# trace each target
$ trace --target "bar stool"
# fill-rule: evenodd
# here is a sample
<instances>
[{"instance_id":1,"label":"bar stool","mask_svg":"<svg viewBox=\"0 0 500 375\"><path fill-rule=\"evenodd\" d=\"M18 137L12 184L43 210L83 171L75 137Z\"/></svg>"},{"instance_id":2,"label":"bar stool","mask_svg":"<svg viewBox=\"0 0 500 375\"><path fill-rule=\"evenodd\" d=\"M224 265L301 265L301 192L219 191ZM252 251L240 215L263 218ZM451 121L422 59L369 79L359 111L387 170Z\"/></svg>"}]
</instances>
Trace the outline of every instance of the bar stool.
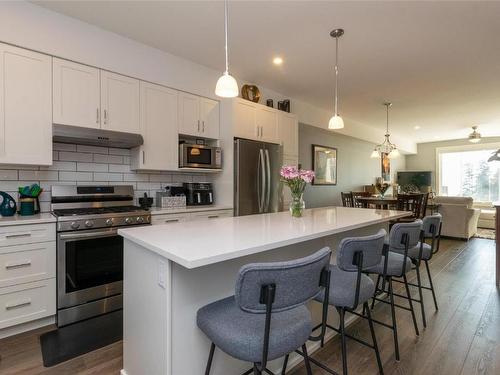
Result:
<instances>
[{"instance_id":1,"label":"bar stool","mask_svg":"<svg viewBox=\"0 0 500 375\"><path fill-rule=\"evenodd\" d=\"M424 217L422 229L422 237L419 243L408 251L408 255L415 266L417 280L417 284L409 283L407 284L411 286L417 287L419 291L419 300L412 300L420 303L423 326L426 327L426 317L422 289L431 290L435 307L438 311L438 306L432 279L428 262L439 249L439 245L442 222L442 215L438 213L435 214ZM420 269L421 261L424 260L429 281L429 286L423 286L421 280ZM430 244L426 242L426 239L431 241Z\"/></svg>"},{"instance_id":2,"label":"bar stool","mask_svg":"<svg viewBox=\"0 0 500 375\"><path fill-rule=\"evenodd\" d=\"M314 299L324 304L326 301L337 309L340 319L339 328L333 327L327 323L328 309L323 310L322 322L312 330L321 329L329 328L341 334L343 375L348 375L346 338L352 339L374 350L380 374L383 374L383 368L380 356L368 302L374 296L375 286L371 278L362 272L364 268L375 266L381 262L386 231L382 229L377 234L369 236L345 238L341 240L337 253L337 265L330 265L330 279L329 296L324 290ZM372 340L372 344L350 335L345 332L345 315L347 311L368 320ZM332 374L337 373L311 357L309 361ZM362 303L367 315L356 313L356 309ZM289 359L286 355L282 373L283 375Z\"/></svg>"},{"instance_id":3,"label":"bar stool","mask_svg":"<svg viewBox=\"0 0 500 375\"><path fill-rule=\"evenodd\" d=\"M373 267L366 268L365 271L378 275L375 293L372 300L371 310L376 300L385 303L390 304L391 308L392 325L373 319L375 323L382 325L393 330L393 336L396 360L400 359L396 318L395 307L410 311L416 335L420 335L416 319L413 305L406 274L411 270L412 264L408 255L409 249L413 248L418 245L422 235L422 220L419 219L411 223L396 223L391 228L388 241L384 247L384 253L379 264ZM406 296L394 293L393 286L393 278L402 278L405 286ZM407 299L409 307L401 305L395 303L394 296ZM387 293L390 301L376 297L378 294ZM386 292L385 288L386 283L388 287ZM382 287L379 286L382 279Z\"/></svg>"},{"instance_id":4,"label":"bar stool","mask_svg":"<svg viewBox=\"0 0 500 375\"><path fill-rule=\"evenodd\" d=\"M304 354L304 359L308 375L312 375L307 349L305 344L312 332L312 320L311 315L305 304L325 288L329 289L329 267L331 252L329 248L324 248L309 256L295 260L283 262L249 264L240 268L234 295L207 305L198 310L197 317L198 326L212 342L206 368L205 375L209 375L216 346L232 357L240 360L253 363L253 368L244 373L259 375L263 373L272 374L267 368L267 362L288 354L301 347ZM325 301L325 310L329 301Z\"/></svg>"}]
</instances>

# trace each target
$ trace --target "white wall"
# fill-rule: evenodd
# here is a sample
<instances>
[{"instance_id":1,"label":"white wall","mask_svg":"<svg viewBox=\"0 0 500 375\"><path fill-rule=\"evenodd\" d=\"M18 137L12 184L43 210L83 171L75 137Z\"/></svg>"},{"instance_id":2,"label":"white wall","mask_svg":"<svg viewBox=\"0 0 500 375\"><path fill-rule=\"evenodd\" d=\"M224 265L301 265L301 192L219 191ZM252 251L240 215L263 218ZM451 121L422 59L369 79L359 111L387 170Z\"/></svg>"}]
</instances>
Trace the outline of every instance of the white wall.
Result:
<instances>
[{"instance_id":1,"label":"white wall","mask_svg":"<svg viewBox=\"0 0 500 375\"><path fill-rule=\"evenodd\" d=\"M0 41L12 44L95 66L178 89L209 97L214 97L214 86L222 71L217 71L139 43L80 21L25 2L1 2L0 7ZM306 103L290 98L293 112L299 116L299 121L315 126L326 128L331 113ZM359 124L350 124L340 133L375 142L383 140L382 131ZM416 146L411 140L398 138L395 134L393 139L402 150L412 153L416 151ZM263 97L274 98L276 103L287 95L277 93L259 84Z\"/></svg>"}]
</instances>

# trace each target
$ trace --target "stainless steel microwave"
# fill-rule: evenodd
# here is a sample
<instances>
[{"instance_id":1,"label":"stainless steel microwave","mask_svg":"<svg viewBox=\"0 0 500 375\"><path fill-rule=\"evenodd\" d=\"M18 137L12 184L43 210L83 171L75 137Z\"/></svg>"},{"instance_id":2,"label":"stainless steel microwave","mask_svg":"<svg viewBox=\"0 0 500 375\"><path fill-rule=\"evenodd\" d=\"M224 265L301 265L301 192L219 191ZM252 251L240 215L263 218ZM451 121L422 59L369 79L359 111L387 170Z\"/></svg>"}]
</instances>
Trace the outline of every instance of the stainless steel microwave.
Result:
<instances>
[{"instance_id":1,"label":"stainless steel microwave","mask_svg":"<svg viewBox=\"0 0 500 375\"><path fill-rule=\"evenodd\" d=\"M218 169L222 169L222 151L220 147L214 147L203 145L181 143L179 146L179 168L195 168Z\"/></svg>"}]
</instances>

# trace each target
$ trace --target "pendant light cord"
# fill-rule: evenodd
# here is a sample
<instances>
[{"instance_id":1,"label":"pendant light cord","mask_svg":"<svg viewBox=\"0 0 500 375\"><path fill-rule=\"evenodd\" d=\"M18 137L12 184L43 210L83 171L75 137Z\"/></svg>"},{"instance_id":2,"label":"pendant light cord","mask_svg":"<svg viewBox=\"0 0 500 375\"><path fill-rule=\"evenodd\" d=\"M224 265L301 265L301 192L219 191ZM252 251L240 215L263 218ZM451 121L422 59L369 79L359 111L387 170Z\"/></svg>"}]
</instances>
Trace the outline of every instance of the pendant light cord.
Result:
<instances>
[{"instance_id":1,"label":"pendant light cord","mask_svg":"<svg viewBox=\"0 0 500 375\"><path fill-rule=\"evenodd\" d=\"M338 114L338 48L339 44L338 36L334 39L336 39L336 48L335 67L335 100L334 104L335 108L335 116L339 115Z\"/></svg>"},{"instance_id":2,"label":"pendant light cord","mask_svg":"<svg viewBox=\"0 0 500 375\"><path fill-rule=\"evenodd\" d=\"M225 0L225 20L224 24L225 30L225 61L226 73L230 72L229 71L228 52L228 0Z\"/></svg>"},{"instance_id":3,"label":"pendant light cord","mask_svg":"<svg viewBox=\"0 0 500 375\"><path fill-rule=\"evenodd\" d=\"M389 110L390 104L386 104L386 135L389 135Z\"/></svg>"}]
</instances>

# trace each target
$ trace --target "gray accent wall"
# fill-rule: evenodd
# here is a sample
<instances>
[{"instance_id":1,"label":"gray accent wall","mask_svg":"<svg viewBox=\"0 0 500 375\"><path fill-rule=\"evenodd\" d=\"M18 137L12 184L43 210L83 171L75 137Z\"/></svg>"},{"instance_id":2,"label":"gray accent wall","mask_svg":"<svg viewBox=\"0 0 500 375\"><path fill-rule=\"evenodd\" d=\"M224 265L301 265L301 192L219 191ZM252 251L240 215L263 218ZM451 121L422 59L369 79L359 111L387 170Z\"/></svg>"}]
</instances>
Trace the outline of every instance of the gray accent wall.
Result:
<instances>
[{"instance_id":1,"label":"gray accent wall","mask_svg":"<svg viewBox=\"0 0 500 375\"><path fill-rule=\"evenodd\" d=\"M433 190L436 191L436 170L437 166L436 155L436 149L442 147L459 146L472 144L466 139L460 139L454 140L424 143L419 143L417 146L417 154L413 155L406 155L406 166L407 170L419 170L432 171L432 180ZM500 143L500 137L483 137L480 144L496 143Z\"/></svg>"},{"instance_id":2,"label":"gray accent wall","mask_svg":"<svg viewBox=\"0 0 500 375\"><path fill-rule=\"evenodd\" d=\"M299 124L299 162L304 169L312 169L312 145L315 144L337 148L338 152L337 175L337 186L317 186L313 185L307 186L304 197L307 208L319 207L331 205L341 205L340 193L348 191L361 191L363 186L375 183L375 179L381 176L381 160L369 158L374 148L375 144L316 127L304 124ZM392 180L395 181L395 173L399 170L405 170L405 156L401 156L391 161L391 170ZM379 136L383 141L383 133Z\"/></svg>"}]
</instances>

